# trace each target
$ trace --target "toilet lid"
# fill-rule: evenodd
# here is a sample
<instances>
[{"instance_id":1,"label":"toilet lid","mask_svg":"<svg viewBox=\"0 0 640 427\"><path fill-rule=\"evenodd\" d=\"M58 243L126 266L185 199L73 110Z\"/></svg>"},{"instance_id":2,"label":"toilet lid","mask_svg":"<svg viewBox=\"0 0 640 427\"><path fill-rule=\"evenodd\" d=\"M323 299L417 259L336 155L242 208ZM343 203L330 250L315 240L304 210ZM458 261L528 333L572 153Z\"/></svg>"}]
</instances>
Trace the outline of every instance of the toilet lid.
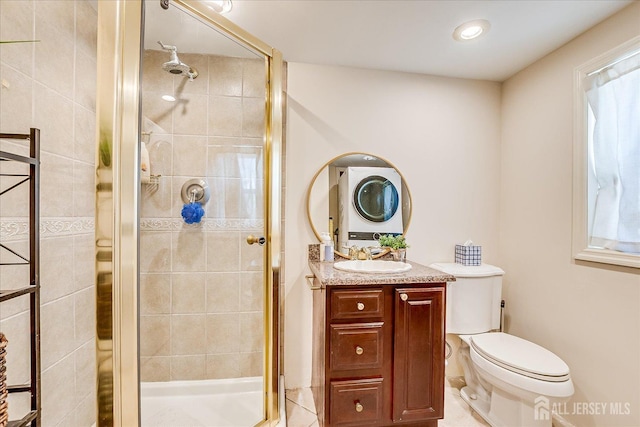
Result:
<instances>
[{"instance_id":1,"label":"toilet lid","mask_svg":"<svg viewBox=\"0 0 640 427\"><path fill-rule=\"evenodd\" d=\"M459 278L468 277L482 277L501 276L505 274L503 270L495 266L487 264L482 264L478 266L468 266L457 263L435 263L430 265L430 267L452 275Z\"/></svg>"},{"instance_id":2,"label":"toilet lid","mask_svg":"<svg viewBox=\"0 0 640 427\"><path fill-rule=\"evenodd\" d=\"M487 333L472 336L469 343L479 355L508 370L536 379L555 382L566 381L570 378L569 368L565 362L552 352L538 345L518 337L503 333Z\"/></svg>"}]
</instances>

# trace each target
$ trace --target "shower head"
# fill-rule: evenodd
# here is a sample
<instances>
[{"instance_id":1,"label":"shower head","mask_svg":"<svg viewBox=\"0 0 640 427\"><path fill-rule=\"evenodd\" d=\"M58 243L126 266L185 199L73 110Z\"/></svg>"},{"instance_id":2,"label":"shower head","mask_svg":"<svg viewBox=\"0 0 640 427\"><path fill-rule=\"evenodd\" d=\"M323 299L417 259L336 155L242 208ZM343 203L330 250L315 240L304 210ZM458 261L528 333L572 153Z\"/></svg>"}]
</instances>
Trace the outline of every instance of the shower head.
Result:
<instances>
[{"instance_id":1,"label":"shower head","mask_svg":"<svg viewBox=\"0 0 640 427\"><path fill-rule=\"evenodd\" d=\"M189 73L191 69L188 65L183 63L179 61L172 61L165 62L162 66L163 70L175 75L181 75Z\"/></svg>"},{"instance_id":2,"label":"shower head","mask_svg":"<svg viewBox=\"0 0 640 427\"><path fill-rule=\"evenodd\" d=\"M199 73L196 69L180 61L177 54L177 49L175 46L165 45L160 41L157 41L163 49L170 52L171 56L170 60L162 65L162 69L174 75L181 75L189 78L191 81L197 77Z\"/></svg>"}]
</instances>

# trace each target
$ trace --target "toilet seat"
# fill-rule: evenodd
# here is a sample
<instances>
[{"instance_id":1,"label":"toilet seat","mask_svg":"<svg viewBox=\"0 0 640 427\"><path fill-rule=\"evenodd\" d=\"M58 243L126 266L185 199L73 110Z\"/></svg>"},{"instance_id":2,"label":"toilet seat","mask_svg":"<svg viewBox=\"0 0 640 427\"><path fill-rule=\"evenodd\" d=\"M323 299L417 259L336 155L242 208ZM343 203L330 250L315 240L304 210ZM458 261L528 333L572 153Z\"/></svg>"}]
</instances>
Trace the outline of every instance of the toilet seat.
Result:
<instances>
[{"instance_id":1,"label":"toilet seat","mask_svg":"<svg viewBox=\"0 0 640 427\"><path fill-rule=\"evenodd\" d=\"M494 333L487 333L470 336L469 343L478 355L489 362L509 371L518 374L540 381L551 382L565 382L570 380L570 373L567 364L552 352L538 345L518 337L503 333L498 332Z\"/></svg>"}]
</instances>

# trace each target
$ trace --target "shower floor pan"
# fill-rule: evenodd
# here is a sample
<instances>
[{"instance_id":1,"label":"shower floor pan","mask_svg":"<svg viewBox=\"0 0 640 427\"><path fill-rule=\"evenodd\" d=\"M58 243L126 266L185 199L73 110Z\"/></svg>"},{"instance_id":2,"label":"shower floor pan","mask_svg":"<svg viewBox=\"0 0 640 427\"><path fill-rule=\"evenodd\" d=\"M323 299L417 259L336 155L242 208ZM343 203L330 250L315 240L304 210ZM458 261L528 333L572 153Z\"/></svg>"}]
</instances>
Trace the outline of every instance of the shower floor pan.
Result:
<instances>
[{"instance_id":1,"label":"shower floor pan","mask_svg":"<svg viewBox=\"0 0 640 427\"><path fill-rule=\"evenodd\" d=\"M254 425L263 418L263 410L262 377L233 379L192 381L150 382L141 382L141 415L142 427L174 427L178 426L201 427L243 427Z\"/></svg>"}]
</instances>

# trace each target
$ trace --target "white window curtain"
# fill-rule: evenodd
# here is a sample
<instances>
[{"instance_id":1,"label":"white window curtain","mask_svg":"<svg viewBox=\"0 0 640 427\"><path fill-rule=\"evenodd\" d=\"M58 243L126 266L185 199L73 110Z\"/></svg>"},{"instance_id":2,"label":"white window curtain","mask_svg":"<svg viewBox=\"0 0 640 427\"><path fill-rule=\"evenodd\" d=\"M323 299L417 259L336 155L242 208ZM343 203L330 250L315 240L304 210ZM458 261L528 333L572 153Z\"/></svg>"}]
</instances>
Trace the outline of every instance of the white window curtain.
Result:
<instances>
[{"instance_id":1,"label":"white window curtain","mask_svg":"<svg viewBox=\"0 0 640 427\"><path fill-rule=\"evenodd\" d=\"M595 203L591 217L592 221L589 237L589 246L620 251L627 253L640 254L640 51L588 76L585 81L586 95L595 119L593 133L590 137L590 166L596 178L597 188Z\"/></svg>"}]
</instances>

